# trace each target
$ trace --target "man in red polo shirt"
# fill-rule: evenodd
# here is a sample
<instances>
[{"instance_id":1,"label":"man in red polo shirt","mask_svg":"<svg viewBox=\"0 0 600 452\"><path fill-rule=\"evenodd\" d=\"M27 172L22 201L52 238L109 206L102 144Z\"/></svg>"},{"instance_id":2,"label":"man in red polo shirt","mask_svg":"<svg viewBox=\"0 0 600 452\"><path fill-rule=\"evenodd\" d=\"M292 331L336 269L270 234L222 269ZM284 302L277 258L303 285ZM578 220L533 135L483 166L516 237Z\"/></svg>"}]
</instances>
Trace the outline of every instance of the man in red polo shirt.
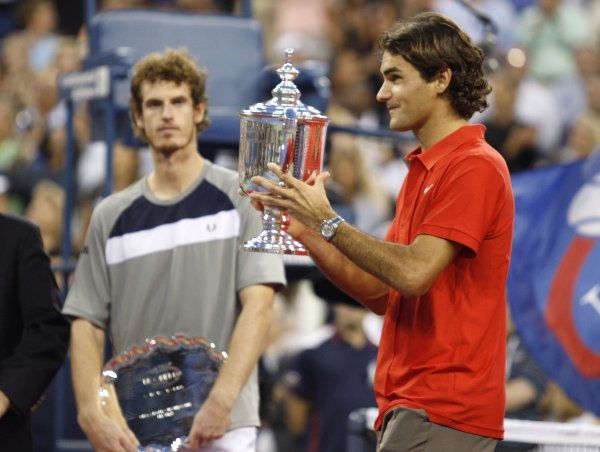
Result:
<instances>
[{"instance_id":1,"label":"man in red polo shirt","mask_svg":"<svg viewBox=\"0 0 600 452\"><path fill-rule=\"evenodd\" d=\"M256 178L271 194L253 193L254 204L288 208L296 220L291 232L308 247L314 260L335 284L376 313L385 315L375 380L375 391L380 413L376 423L379 451L492 451L503 435L505 342L505 285L510 257L514 212L514 204L507 167L500 154L484 141L484 126L467 124L473 113L487 108L486 95L491 91L482 70L483 54L451 20L435 13L424 13L396 24L381 37L383 84L376 98L389 108L391 129L401 131L412 130L421 145L407 157L410 170L398 198L396 216L384 242L370 236L349 225L333 211L323 191L327 172L306 184L272 167L287 185L281 188L262 178Z\"/></svg>"}]
</instances>

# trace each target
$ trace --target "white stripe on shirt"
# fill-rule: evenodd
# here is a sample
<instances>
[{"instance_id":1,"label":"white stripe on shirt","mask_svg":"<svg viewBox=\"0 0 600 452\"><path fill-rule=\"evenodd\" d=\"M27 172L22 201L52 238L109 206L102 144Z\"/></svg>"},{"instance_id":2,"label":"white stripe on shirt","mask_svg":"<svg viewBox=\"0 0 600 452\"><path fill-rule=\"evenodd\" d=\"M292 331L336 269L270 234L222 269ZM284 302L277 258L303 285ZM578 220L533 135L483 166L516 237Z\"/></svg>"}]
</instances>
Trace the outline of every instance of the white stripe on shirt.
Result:
<instances>
[{"instance_id":1,"label":"white stripe on shirt","mask_svg":"<svg viewBox=\"0 0 600 452\"><path fill-rule=\"evenodd\" d=\"M240 230L240 217L236 209L222 211L216 214L189 219L183 219L173 223L161 225L151 229L139 231L108 239L105 250L107 265L113 265L118 264L130 259L150 254L155 252L173 249L179 246L216 240L226 239L239 236Z\"/></svg>"}]
</instances>

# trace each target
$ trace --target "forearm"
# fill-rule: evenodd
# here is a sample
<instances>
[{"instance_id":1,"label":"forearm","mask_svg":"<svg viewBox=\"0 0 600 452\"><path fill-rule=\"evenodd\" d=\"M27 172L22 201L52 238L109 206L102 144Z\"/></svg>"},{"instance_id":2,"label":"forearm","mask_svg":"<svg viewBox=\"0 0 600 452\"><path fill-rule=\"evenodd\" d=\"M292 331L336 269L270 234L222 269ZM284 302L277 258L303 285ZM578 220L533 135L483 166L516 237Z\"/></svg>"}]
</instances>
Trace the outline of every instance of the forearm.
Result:
<instances>
[{"instance_id":1,"label":"forearm","mask_svg":"<svg viewBox=\"0 0 600 452\"><path fill-rule=\"evenodd\" d=\"M307 228L299 238L309 251L311 257L315 263L328 278L343 291L358 301L374 313L381 315L385 314L390 287L383 282L361 268L349 259L333 245L324 240L321 236Z\"/></svg>"},{"instance_id":2,"label":"forearm","mask_svg":"<svg viewBox=\"0 0 600 452\"><path fill-rule=\"evenodd\" d=\"M331 242L338 250L360 268L393 289L408 297L420 296L431 286L439 274L455 257L460 249L460 245L434 236L420 235L408 246L376 239L355 229L344 221L339 226ZM252 180L268 190L267 195L256 191L251 194L254 202L269 207L286 208L298 220L313 231L319 231L324 220L332 218L335 214L326 196L324 182L330 175L326 172L317 176L312 186L300 181L285 173L276 165L271 163L267 166L285 183L283 187L257 176ZM323 263L329 273L341 271L332 264ZM309 246L313 253L318 252L318 246ZM351 275L360 274L352 270Z\"/></svg>"},{"instance_id":3,"label":"forearm","mask_svg":"<svg viewBox=\"0 0 600 452\"><path fill-rule=\"evenodd\" d=\"M104 331L84 319L77 319L72 323L71 358L71 368L73 385L80 422L85 422L88 418L98 414L101 410L99 391L101 383L101 374L104 358L103 353L104 349L105 335Z\"/></svg>"},{"instance_id":4,"label":"forearm","mask_svg":"<svg viewBox=\"0 0 600 452\"><path fill-rule=\"evenodd\" d=\"M242 310L234 328L228 349L228 358L222 368L211 392L211 396L217 396L221 401L225 400L229 406L228 408L232 408L242 389L246 383L266 345L267 335L273 316L274 289L266 286L254 286L242 290L240 295L243 305Z\"/></svg>"},{"instance_id":5,"label":"forearm","mask_svg":"<svg viewBox=\"0 0 600 452\"><path fill-rule=\"evenodd\" d=\"M431 273L428 268L428 261L412 252L411 247L381 240L362 232L345 222L341 224L331 242L339 251L360 268L388 286L409 297L418 296L426 291L433 280L427 277Z\"/></svg>"}]
</instances>

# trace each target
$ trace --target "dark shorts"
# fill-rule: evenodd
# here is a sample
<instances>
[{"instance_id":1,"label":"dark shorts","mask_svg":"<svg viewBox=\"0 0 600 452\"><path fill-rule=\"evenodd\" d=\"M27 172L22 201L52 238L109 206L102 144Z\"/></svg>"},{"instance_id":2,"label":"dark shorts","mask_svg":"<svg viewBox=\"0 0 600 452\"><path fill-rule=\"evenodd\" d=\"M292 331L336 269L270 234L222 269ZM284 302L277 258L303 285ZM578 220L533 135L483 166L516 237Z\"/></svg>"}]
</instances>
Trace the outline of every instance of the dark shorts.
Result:
<instances>
[{"instance_id":1,"label":"dark shorts","mask_svg":"<svg viewBox=\"0 0 600 452\"><path fill-rule=\"evenodd\" d=\"M377 452L493 452L498 441L496 439L468 433L447 427L431 422L424 410L401 407L396 407L385 414L381 428L377 435Z\"/></svg>"}]
</instances>

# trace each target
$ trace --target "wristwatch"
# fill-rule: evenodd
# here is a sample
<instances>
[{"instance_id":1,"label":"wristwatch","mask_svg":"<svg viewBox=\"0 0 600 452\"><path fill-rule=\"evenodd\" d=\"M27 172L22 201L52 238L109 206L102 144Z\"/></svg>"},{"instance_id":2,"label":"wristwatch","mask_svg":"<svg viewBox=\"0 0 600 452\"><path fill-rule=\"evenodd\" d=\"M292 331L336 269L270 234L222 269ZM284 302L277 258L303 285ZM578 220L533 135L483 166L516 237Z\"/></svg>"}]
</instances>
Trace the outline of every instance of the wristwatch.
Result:
<instances>
[{"instance_id":1,"label":"wristwatch","mask_svg":"<svg viewBox=\"0 0 600 452\"><path fill-rule=\"evenodd\" d=\"M341 216L337 215L330 219L324 220L321 225L320 232L321 235L325 240L330 241L335 235L340 224L345 221Z\"/></svg>"}]
</instances>

